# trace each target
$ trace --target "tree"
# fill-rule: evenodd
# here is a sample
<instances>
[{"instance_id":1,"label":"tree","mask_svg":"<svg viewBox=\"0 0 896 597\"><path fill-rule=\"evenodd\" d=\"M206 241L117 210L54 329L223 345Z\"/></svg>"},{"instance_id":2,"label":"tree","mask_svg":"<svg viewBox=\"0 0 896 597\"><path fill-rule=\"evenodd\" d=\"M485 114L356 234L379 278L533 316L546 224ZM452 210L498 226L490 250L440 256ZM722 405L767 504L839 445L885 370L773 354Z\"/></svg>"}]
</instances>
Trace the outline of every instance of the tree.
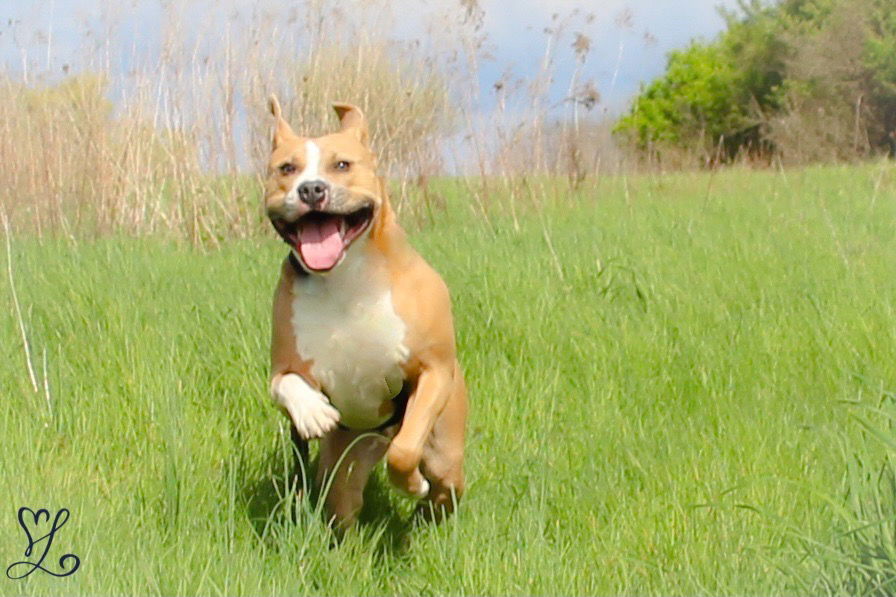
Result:
<instances>
[{"instance_id":1,"label":"tree","mask_svg":"<svg viewBox=\"0 0 896 597\"><path fill-rule=\"evenodd\" d=\"M712 42L693 42L687 49L670 52L666 73L642 90L628 114L619 121L615 129L641 151L661 151L669 146L695 153L705 160L729 160L742 153L775 154L791 161L839 160L863 157L889 148L896 138L896 3L891 0L785 0L771 4L755 0L740 2L738 11L723 12L727 29Z\"/></svg>"}]
</instances>

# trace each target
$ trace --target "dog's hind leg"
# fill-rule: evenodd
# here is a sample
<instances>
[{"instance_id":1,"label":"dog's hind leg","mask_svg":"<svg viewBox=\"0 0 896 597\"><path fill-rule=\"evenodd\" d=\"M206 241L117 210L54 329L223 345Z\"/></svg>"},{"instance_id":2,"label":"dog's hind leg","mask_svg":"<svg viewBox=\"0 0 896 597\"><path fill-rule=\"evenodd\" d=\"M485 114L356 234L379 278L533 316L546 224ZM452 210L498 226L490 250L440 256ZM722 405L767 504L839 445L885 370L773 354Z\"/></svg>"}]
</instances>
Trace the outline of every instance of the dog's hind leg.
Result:
<instances>
[{"instance_id":1,"label":"dog's hind leg","mask_svg":"<svg viewBox=\"0 0 896 597\"><path fill-rule=\"evenodd\" d=\"M327 512L331 522L337 529L345 529L353 524L363 505L363 492L371 472L383 456L388 445L388 440L381 435L337 428L325 435L320 442L320 459L318 467L317 482L319 488L323 493Z\"/></svg>"},{"instance_id":2,"label":"dog's hind leg","mask_svg":"<svg viewBox=\"0 0 896 597\"><path fill-rule=\"evenodd\" d=\"M418 507L418 511L426 518L438 520L451 513L464 491L464 475L463 468L465 424L467 409L467 397L465 383L458 367L455 375L453 393L434 425L432 433L424 448L421 464L422 471L431 486L428 494Z\"/></svg>"}]
</instances>

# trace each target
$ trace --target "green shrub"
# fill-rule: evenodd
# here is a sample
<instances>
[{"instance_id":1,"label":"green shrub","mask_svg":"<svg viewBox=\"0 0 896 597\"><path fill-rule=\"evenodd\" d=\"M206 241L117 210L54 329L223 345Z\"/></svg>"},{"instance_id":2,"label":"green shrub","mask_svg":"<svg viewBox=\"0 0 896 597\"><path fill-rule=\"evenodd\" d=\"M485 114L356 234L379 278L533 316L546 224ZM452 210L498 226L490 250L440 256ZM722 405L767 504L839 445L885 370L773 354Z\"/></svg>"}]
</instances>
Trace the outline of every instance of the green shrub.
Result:
<instances>
[{"instance_id":1,"label":"green shrub","mask_svg":"<svg viewBox=\"0 0 896 597\"><path fill-rule=\"evenodd\" d=\"M615 128L641 152L657 152L673 147L698 155L705 161L729 160L743 153L775 155L792 163L854 159L889 150L896 141L896 6L891 0L785 0L771 5L756 0L740 3L740 11L725 13L727 28L715 41L694 43L686 50L671 52L666 73L643 89L628 115Z\"/></svg>"}]
</instances>

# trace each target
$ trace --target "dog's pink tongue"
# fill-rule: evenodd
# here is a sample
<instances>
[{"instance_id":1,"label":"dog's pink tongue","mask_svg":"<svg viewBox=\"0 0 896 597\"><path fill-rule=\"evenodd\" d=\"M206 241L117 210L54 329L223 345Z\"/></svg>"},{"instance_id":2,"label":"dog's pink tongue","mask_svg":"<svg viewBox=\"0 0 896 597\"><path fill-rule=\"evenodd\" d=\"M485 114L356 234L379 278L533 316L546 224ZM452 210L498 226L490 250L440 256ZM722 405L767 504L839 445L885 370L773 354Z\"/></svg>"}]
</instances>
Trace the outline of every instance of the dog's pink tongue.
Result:
<instances>
[{"instance_id":1,"label":"dog's pink tongue","mask_svg":"<svg viewBox=\"0 0 896 597\"><path fill-rule=\"evenodd\" d=\"M309 267L316 270L325 270L330 269L336 265L343 251L343 242L339 230L339 224L337 218L331 218L320 222L316 221L307 223L302 226L299 235L298 248L305 263Z\"/></svg>"}]
</instances>

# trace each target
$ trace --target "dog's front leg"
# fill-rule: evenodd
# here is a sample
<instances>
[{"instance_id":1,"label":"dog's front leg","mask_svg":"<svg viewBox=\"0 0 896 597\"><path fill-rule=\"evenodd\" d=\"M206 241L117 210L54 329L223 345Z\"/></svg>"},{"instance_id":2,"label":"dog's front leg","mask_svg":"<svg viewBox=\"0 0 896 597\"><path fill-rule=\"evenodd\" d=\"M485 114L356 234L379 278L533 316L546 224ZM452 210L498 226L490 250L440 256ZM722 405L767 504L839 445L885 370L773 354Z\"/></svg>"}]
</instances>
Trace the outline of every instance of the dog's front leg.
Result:
<instances>
[{"instance_id":1,"label":"dog's front leg","mask_svg":"<svg viewBox=\"0 0 896 597\"><path fill-rule=\"evenodd\" d=\"M432 432L436 419L443 409L450 395L455 368L438 365L427 368L420 374L415 390L409 398L405 415L400 429L392 441L387 452L387 461L390 480L400 490L412 496L420 498L425 497L429 490L429 483L422 475L419 468L426 442Z\"/></svg>"},{"instance_id":2,"label":"dog's front leg","mask_svg":"<svg viewBox=\"0 0 896 597\"><path fill-rule=\"evenodd\" d=\"M289 415L299 436L305 439L319 438L335 427L340 418L339 412L332 406L324 395L310 386L301 376L293 373L277 374L272 378L271 389L272 399Z\"/></svg>"}]
</instances>

